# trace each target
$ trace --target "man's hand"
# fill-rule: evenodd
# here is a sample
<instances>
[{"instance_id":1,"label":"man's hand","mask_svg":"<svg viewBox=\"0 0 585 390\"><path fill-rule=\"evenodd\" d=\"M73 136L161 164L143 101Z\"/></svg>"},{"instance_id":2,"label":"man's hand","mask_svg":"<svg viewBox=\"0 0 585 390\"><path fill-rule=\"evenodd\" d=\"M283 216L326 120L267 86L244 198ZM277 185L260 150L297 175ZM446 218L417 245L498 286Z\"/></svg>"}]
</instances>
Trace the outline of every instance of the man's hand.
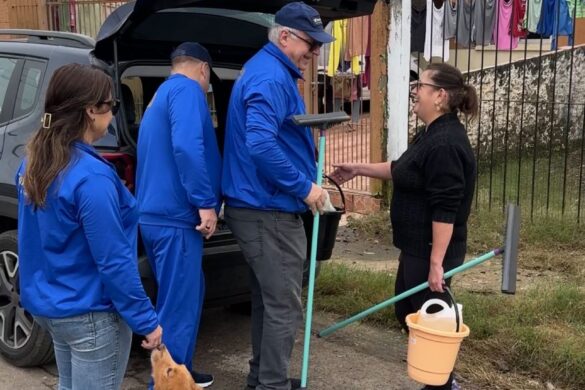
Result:
<instances>
[{"instance_id":1,"label":"man's hand","mask_svg":"<svg viewBox=\"0 0 585 390\"><path fill-rule=\"evenodd\" d=\"M199 214L201 221L200 225L196 226L196 230L200 232L207 240L212 236L215 231L217 223L217 217L215 209L211 209L199 209Z\"/></svg>"},{"instance_id":2,"label":"man's hand","mask_svg":"<svg viewBox=\"0 0 585 390\"><path fill-rule=\"evenodd\" d=\"M322 215L325 202L327 197L326 192L323 188L319 186L314 183L312 183L311 189L309 195L303 200L309 206L314 216L318 212Z\"/></svg>"},{"instance_id":3,"label":"man's hand","mask_svg":"<svg viewBox=\"0 0 585 390\"><path fill-rule=\"evenodd\" d=\"M149 334L145 336L145 340L142 341L141 345L143 348L151 350L156 348L160 346L162 341L162 327L159 325L154 331Z\"/></svg>"},{"instance_id":4,"label":"man's hand","mask_svg":"<svg viewBox=\"0 0 585 390\"><path fill-rule=\"evenodd\" d=\"M442 293L444 292L443 288L444 282L444 271L442 265L435 264L431 262L430 271L429 270L428 280L430 291Z\"/></svg>"}]
</instances>

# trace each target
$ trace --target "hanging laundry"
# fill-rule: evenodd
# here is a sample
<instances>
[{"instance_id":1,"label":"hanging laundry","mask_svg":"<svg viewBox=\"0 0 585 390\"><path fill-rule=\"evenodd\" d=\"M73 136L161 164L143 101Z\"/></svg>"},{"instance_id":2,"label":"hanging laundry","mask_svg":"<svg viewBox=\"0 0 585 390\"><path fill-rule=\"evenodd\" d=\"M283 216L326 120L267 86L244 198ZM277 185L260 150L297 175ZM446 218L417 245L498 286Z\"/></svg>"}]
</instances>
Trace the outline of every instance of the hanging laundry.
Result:
<instances>
[{"instance_id":1,"label":"hanging laundry","mask_svg":"<svg viewBox=\"0 0 585 390\"><path fill-rule=\"evenodd\" d=\"M522 38L526 38L528 33L526 27L524 23L526 11L526 0L513 0L513 5L511 27L512 36Z\"/></svg>"},{"instance_id":2,"label":"hanging laundry","mask_svg":"<svg viewBox=\"0 0 585 390\"><path fill-rule=\"evenodd\" d=\"M412 0L411 19L411 53L420 52L420 53L424 52L425 39L426 33L426 0Z\"/></svg>"},{"instance_id":3,"label":"hanging laundry","mask_svg":"<svg viewBox=\"0 0 585 390\"><path fill-rule=\"evenodd\" d=\"M368 41L369 20L367 16L350 18L348 21L347 42L345 53L345 60L351 62L351 70L354 75L358 75L364 72L365 68L365 57Z\"/></svg>"},{"instance_id":4,"label":"hanging laundry","mask_svg":"<svg viewBox=\"0 0 585 390\"><path fill-rule=\"evenodd\" d=\"M573 21L571 17L569 12L567 0L558 0L560 3L560 7L555 6L555 13L553 27L553 37L551 41L551 50L555 50L557 47L557 40L559 36L569 36L568 45L573 45Z\"/></svg>"},{"instance_id":5,"label":"hanging laundry","mask_svg":"<svg viewBox=\"0 0 585 390\"><path fill-rule=\"evenodd\" d=\"M329 55L331 47L331 43L326 43L321 46L320 53L318 59L318 69L327 72L329 59ZM326 33L332 34L333 22L329 22L324 29Z\"/></svg>"},{"instance_id":6,"label":"hanging laundry","mask_svg":"<svg viewBox=\"0 0 585 390\"><path fill-rule=\"evenodd\" d=\"M372 16L368 15L368 23L369 27L367 32L368 34L368 42L366 51L365 56L365 64L366 62L365 70L362 81L363 81L364 88L365 87L369 88L370 84L370 80L371 76L370 77L371 69L371 63L370 59L371 55L371 32L372 28L371 21L371 17Z\"/></svg>"},{"instance_id":7,"label":"hanging laundry","mask_svg":"<svg viewBox=\"0 0 585 390\"><path fill-rule=\"evenodd\" d=\"M342 63L345 51L346 40L347 36L347 20L337 20L333 22L332 30L332 34L335 39L331 44L329 51L329 57L327 65L327 75L332 78L338 70L340 63Z\"/></svg>"},{"instance_id":8,"label":"hanging laundry","mask_svg":"<svg viewBox=\"0 0 585 390\"><path fill-rule=\"evenodd\" d=\"M444 20L445 28L445 39L450 39L456 37L457 29L457 15L458 9L457 4L457 0L446 0L446 7L444 7L445 11L445 22Z\"/></svg>"},{"instance_id":9,"label":"hanging laundry","mask_svg":"<svg viewBox=\"0 0 585 390\"><path fill-rule=\"evenodd\" d=\"M541 16L537 29L537 33L544 37L551 37L555 38L559 36L572 36L573 30L572 20L571 18L566 0L543 0Z\"/></svg>"},{"instance_id":10,"label":"hanging laundry","mask_svg":"<svg viewBox=\"0 0 585 390\"><path fill-rule=\"evenodd\" d=\"M572 17L575 18L585 18L585 0L567 0L569 11ZM575 7L575 2L577 3Z\"/></svg>"},{"instance_id":11,"label":"hanging laundry","mask_svg":"<svg viewBox=\"0 0 585 390\"><path fill-rule=\"evenodd\" d=\"M425 60L430 61L431 57L442 57L445 62L449 59L449 40L444 40L444 1L438 8L435 4L433 0L427 0L426 32L425 37L425 45L424 56Z\"/></svg>"},{"instance_id":12,"label":"hanging laundry","mask_svg":"<svg viewBox=\"0 0 585 390\"><path fill-rule=\"evenodd\" d=\"M476 44L481 46L490 45L492 42L492 37L496 20L497 8L497 0L476 0L476 4L474 10L474 40Z\"/></svg>"},{"instance_id":13,"label":"hanging laundry","mask_svg":"<svg viewBox=\"0 0 585 390\"><path fill-rule=\"evenodd\" d=\"M350 18L348 21L348 43L346 53L347 53L346 60L356 56L361 56L365 54L367 48L368 40L369 21L368 16Z\"/></svg>"},{"instance_id":14,"label":"hanging laundry","mask_svg":"<svg viewBox=\"0 0 585 390\"><path fill-rule=\"evenodd\" d=\"M530 32L537 33L538 26L541 16L541 12L542 8L543 0L528 0L527 15L527 30Z\"/></svg>"},{"instance_id":15,"label":"hanging laundry","mask_svg":"<svg viewBox=\"0 0 585 390\"><path fill-rule=\"evenodd\" d=\"M472 35L474 24L473 18L475 5L475 0L458 0L457 11L458 9L458 21L456 41L457 45L461 47L469 47L473 39Z\"/></svg>"},{"instance_id":16,"label":"hanging laundry","mask_svg":"<svg viewBox=\"0 0 585 390\"><path fill-rule=\"evenodd\" d=\"M495 41L497 50L508 50L516 48L518 45L518 37L511 36L512 8L513 10L512 4L513 0L498 0L498 17L496 23L496 27L493 34L494 41Z\"/></svg>"}]
</instances>

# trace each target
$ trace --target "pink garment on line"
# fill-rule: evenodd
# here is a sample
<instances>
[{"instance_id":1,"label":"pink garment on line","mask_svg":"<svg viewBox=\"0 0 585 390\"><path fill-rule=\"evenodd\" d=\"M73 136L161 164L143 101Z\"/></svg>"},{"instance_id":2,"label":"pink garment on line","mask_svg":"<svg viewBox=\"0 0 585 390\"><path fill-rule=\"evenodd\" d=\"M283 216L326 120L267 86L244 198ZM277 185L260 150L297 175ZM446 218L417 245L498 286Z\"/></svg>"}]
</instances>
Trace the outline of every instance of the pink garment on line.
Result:
<instances>
[{"instance_id":1,"label":"pink garment on line","mask_svg":"<svg viewBox=\"0 0 585 390\"><path fill-rule=\"evenodd\" d=\"M498 0L498 11L496 23L496 28L493 33L493 39L496 44L496 48L499 50L506 50L515 49L518 45L519 38L511 36L511 29L513 6L513 0Z\"/></svg>"}]
</instances>

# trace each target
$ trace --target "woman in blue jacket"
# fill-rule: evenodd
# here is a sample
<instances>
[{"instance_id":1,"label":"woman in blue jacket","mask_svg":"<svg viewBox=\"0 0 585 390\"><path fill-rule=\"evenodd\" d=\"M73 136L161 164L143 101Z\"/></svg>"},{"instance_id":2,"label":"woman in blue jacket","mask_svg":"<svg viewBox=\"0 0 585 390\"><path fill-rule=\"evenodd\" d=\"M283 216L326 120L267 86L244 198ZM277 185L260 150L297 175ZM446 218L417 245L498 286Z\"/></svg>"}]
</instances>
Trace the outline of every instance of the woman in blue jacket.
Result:
<instances>
[{"instance_id":1,"label":"woman in blue jacket","mask_svg":"<svg viewBox=\"0 0 585 390\"><path fill-rule=\"evenodd\" d=\"M98 154L91 144L104 136L117 108L112 96L112 80L99 69L71 63L58 69L49 82L42 125L28 143L26 159L19 168L16 179L19 199L18 230L21 305L33 315L36 321L51 334L59 373L59 390L120 389L130 353L132 331L146 337L141 346L150 350L160 344L162 332L157 316L142 286L137 267L137 227L138 215L135 200L118 177L113 167Z\"/></svg>"}]
</instances>

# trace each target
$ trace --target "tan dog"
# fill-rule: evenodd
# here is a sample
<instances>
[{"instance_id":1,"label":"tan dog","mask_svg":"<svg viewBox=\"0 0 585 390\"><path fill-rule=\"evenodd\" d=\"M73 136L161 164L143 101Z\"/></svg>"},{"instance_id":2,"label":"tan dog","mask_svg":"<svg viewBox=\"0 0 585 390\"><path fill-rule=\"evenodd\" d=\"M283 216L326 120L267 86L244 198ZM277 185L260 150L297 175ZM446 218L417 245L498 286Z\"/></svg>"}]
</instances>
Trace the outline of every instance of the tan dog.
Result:
<instances>
[{"instance_id":1,"label":"tan dog","mask_svg":"<svg viewBox=\"0 0 585 390\"><path fill-rule=\"evenodd\" d=\"M159 348L154 350L151 355L152 372L152 376L154 380L154 390L204 390L195 383L191 375L185 366L186 365L178 365L172 358L170 354L163 344Z\"/></svg>"}]
</instances>

